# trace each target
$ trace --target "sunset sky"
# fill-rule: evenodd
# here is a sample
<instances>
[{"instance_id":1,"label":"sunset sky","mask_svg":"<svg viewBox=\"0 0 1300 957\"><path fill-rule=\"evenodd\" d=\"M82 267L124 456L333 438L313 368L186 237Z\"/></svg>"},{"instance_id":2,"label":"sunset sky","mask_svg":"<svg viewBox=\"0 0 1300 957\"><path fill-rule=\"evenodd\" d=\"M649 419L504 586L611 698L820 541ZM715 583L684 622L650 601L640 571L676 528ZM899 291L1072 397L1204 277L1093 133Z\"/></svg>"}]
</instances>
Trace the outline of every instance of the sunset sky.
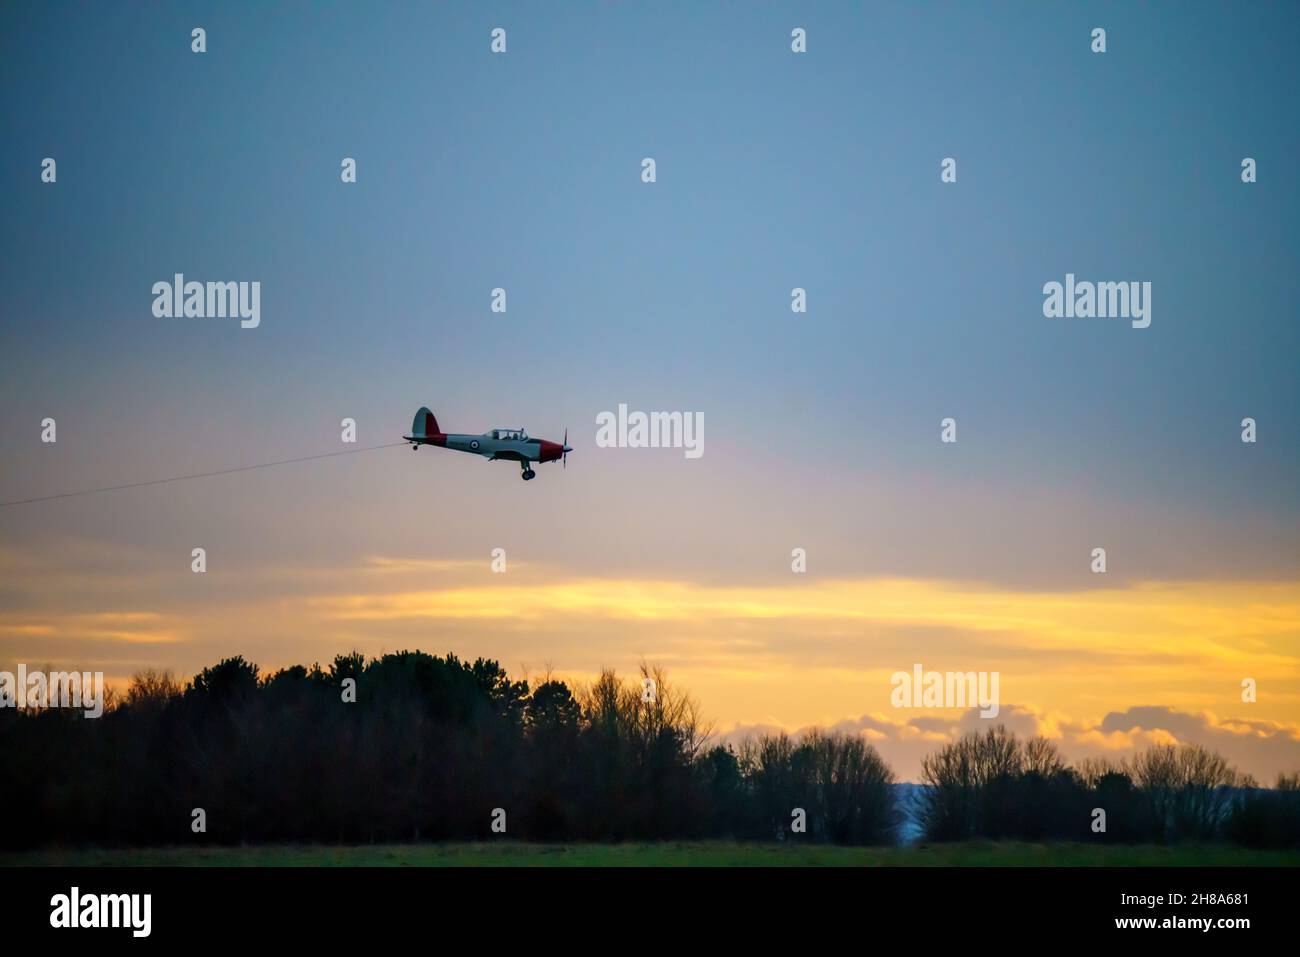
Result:
<instances>
[{"instance_id":1,"label":"sunset sky","mask_svg":"<svg viewBox=\"0 0 1300 957\"><path fill-rule=\"evenodd\" d=\"M566 469L547 464L526 484L514 464L400 446L273 468L0 509L0 665L100 670L117 681L152 665L182 676L237 653L266 669L407 648L496 658L514 673L588 680L601 668L657 663L698 698L720 737L821 724L866 734L905 779L940 742L988 723L962 710L891 708L890 674L912 669L1000 672L1001 722L1058 739L1068 756L1120 755L1149 742L1198 741L1264 781L1300 768L1300 331L1297 321L1297 8L1281 5L1014 5L1014 24L993 5L699 5L394 4L322 8L309 24L256 5L7 6L0 10L1 153L0 502L340 451L340 419L357 419L359 446L399 441L422 404L451 432L516 426L575 447ZM1152 323L1044 318L1042 286L1065 278L1152 282ZM179 272L194 280L262 282L261 323L153 316L151 286ZM705 450L597 448L596 416L619 406L702 414ZM489 53L489 31L508 30L508 53ZM789 51L794 26L808 29L808 54ZM957 444L939 443L943 417L958 420ZM790 312L791 288L807 288L808 313ZM508 313L489 311L492 288L508 289ZM939 162L958 159L958 182L940 183ZM340 182L341 158L357 159L358 183ZM1094 26L1108 29L1108 52L1088 50ZM1258 160L1259 182L1240 182L1244 156ZM208 53L189 51L194 26L207 29ZM658 182L641 183L641 158L656 158ZM42 158L57 159L57 183L40 182ZM206 548L208 572L191 573L192 548ZM1258 442L1240 442L1245 416L1258 420ZM1108 572L1090 571L1093 548L1107 549ZM40 442L44 417L57 420L57 443ZM794 547L807 549L807 573L791 572ZM505 548L508 571L491 571L492 549Z\"/></svg>"}]
</instances>

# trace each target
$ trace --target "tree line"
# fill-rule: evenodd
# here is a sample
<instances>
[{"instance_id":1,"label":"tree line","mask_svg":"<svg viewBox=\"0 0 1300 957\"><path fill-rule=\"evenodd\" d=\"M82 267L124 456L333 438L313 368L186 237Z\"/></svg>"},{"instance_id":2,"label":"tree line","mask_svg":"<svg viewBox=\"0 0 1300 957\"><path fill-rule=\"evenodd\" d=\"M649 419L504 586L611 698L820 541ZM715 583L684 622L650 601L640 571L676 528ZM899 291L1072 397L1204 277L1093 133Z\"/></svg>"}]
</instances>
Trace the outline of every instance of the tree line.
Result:
<instances>
[{"instance_id":1,"label":"tree line","mask_svg":"<svg viewBox=\"0 0 1300 957\"><path fill-rule=\"evenodd\" d=\"M0 759L7 781L0 789L1 845L14 848L66 843L176 844L190 842L376 842L489 838L496 819L509 838L549 842L680 839L803 840L853 844L894 844L906 811L892 770L865 738L821 731L757 736L734 746L715 743L694 699L653 668L630 680L605 670L592 683L572 686L547 674L534 684L511 679L496 661L414 653L338 655L328 668L295 666L267 674L238 656L204 669L183 687L167 672L142 671L94 721L67 709L0 709ZM1274 790L1259 789L1217 755L1196 746L1150 748L1119 764L1086 761L1073 768L1045 738L1022 740L999 726L945 745L925 759L916 815L926 840L1006 839L1149 842L1228 840L1260 847L1300 847L1300 775L1284 776Z\"/></svg>"}]
</instances>

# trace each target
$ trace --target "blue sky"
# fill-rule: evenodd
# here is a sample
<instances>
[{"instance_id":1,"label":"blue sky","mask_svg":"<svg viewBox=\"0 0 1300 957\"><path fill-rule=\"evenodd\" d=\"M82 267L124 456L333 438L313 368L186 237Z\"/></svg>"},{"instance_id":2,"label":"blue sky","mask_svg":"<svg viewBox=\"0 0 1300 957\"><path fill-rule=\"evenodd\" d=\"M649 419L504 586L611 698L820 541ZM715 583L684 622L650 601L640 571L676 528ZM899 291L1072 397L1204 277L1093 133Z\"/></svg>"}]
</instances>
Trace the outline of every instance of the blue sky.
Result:
<instances>
[{"instance_id":1,"label":"blue sky","mask_svg":"<svg viewBox=\"0 0 1300 957\"><path fill-rule=\"evenodd\" d=\"M697 465L660 453L614 483L634 496L653 496L659 480L638 473L691 468L777 499L825 480L987 483L992 498L1074 487L1077 504L1138 502L1296 529L1297 405L1294 249L1298 198L1286 165L1298 145L1288 93L1296 88L1295 6L1260 8L1246 17L1219 4L1135 7L769 5L743 14L720 5L324 5L310 18L255 3L77 12L51 4L7 8L4 304L4 447L14 465L6 496L269 459L334 446L339 417L357 417L365 444L399 433L422 403L459 431L518 424L555 438L567 424L590 453L596 412L617 407L701 410L714 454ZM1153 282L1153 326L1043 319L1041 285L1064 276ZM260 279L263 326L152 317L150 285L179 271L198 279ZM32 446L32 418L51 414L65 422L67 462ZM1263 441L1247 450L1235 439L1244 414L1258 418ZM958 417L959 448L934 441L943 415ZM60 162L56 187L39 183L37 162L50 154ZM789 53L790 25L809 30L809 54ZM488 31L506 26L510 52L488 54ZM1241 156L1261 162L1260 183L1239 182ZM488 312L489 290L508 289L508 315ZM938 161L957 157L958 184L939 183ZM808 289L810 313L789 312L791 287ZM190 53L189 28L207 28L209 53ZM1089 52L1091 26L1108 28L1108 53ZM359 183L339 182L340 158L358 159ZM641 157L656 157L659 182L639 182Z\"/></svg>"}]
</instances>

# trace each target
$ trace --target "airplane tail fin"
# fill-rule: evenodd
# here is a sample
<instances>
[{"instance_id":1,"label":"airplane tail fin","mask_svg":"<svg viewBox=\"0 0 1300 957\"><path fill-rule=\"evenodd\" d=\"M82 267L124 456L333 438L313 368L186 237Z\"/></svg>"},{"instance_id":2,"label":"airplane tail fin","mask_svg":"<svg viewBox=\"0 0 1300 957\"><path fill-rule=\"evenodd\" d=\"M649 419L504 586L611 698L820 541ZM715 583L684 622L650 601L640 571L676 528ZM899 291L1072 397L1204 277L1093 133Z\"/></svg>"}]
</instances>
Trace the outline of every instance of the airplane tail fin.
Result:
<instances>
[{"instance_id":1,"label":"airplane tail fin","mask_svg":"<svg viewBox=\"0 0 1300 957\"><path fill-rule=\"evenodd\" d=\"M415 415L412 427L412 435L417 437L437 435L441 433L436 417L427 407L421 407Z\"/></svg>"}]
</instances>

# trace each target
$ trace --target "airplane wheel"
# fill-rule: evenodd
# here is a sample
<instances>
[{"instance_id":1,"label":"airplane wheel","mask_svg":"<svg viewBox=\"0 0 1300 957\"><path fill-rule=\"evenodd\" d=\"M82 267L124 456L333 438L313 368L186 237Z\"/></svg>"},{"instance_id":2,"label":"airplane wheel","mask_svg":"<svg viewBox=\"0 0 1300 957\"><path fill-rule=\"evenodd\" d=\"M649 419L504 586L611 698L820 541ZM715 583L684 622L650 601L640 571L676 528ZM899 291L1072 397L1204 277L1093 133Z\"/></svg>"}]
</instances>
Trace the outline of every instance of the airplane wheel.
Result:
<instances>
[{"instance_id":1,"label":"airplane wheel","mask_svg":"<svg viewBox=\"0 0 1300 957\"><path fill-rule=\"evenodd\" d=\"M522 472L522 478L526 481L533 479L535 477L535 473L533 470L529 469Z\"/></svg>"},{"instance_id":2,"label":"airplane wheel","mask_svg":"<svg viewBox=\"0 0 1300 957\"><path fill-rule=\"evenodd\" d=\"M412 447L412 451L418 451L418 444L412 444L411 449Z\"/></svg>"}]
</instances>

